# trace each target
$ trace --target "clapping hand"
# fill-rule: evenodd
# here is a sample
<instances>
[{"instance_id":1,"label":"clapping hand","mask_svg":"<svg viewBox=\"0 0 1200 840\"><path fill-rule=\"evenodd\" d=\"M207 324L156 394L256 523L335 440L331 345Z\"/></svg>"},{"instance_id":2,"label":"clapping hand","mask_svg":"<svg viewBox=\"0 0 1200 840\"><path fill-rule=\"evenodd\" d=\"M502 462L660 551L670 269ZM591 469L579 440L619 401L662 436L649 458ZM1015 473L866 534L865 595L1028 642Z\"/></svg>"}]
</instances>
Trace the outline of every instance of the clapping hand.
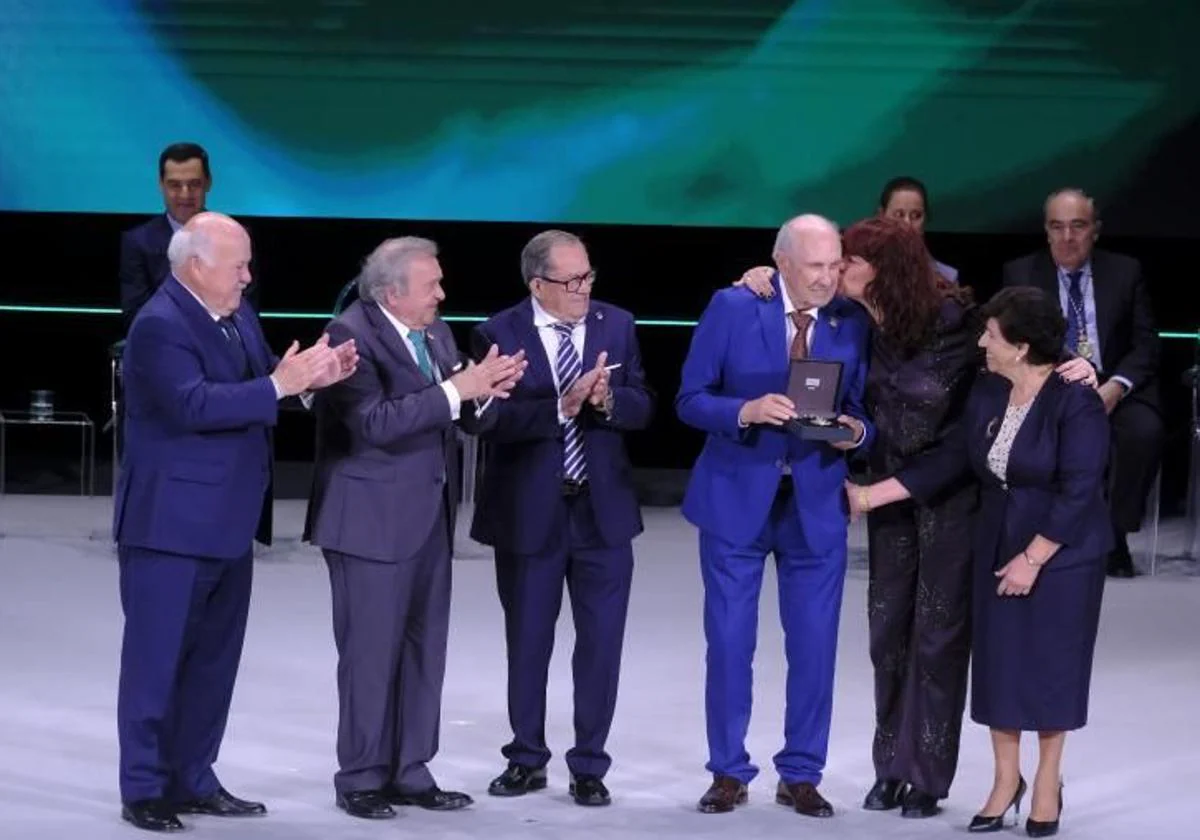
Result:
<instances>
[{"instance_id":1,"label":"clapping hand","mask_svg":"<svg viewBox=\"0 0 1200 840\"><path fill-rule=\"evenodd\" d=\"M472 363L449 379L463 400L486 398L494 398L507 399L528 365L523 349L512 355L501 355L496 345L492 345L487 353L479 363Z\"/></svg>"},{"instance_id":2,"label":"clapping hand","mask_svg":"<svg viewBox=\"0 0 1200 840\"><path fill-rule=\"evenodd\" d=\"M314 380L310 386L312 390L328 387L353 375L357 367L358 356L354 340L350 339L334 348L330 363ZM321 340L328 343L329 335L323 335Z\"/></svg>"},{"instance_id":3,"label":"clapping hand","mask_svg":"<svg viewBox=\"0 0 1200 840\"><path fill-rule=\"evenodd\" d=\"M333 371L340 369L340 364L338 352L329 347L329 338L327 334L308 348L301 352L298 342L293 341L277 365L271 376L279 390L281 396L293 396L312 389L316 382L334 376Z\"/></svg>"},{"instance_id":4,"label":"clapping hand","mask_svg":"<svg viewBox=\"0 0 1200 840\"><path fill-rule=\"evenodd\" d=\"M560 409L564 417L571 418L577 416L584 404L590 402L593 406L602 407L608 395L609 372L605 369L607 358L606 350L598 354L596 365L578 378L566 394L561 397Z\"/></svg>"}]
</instances>

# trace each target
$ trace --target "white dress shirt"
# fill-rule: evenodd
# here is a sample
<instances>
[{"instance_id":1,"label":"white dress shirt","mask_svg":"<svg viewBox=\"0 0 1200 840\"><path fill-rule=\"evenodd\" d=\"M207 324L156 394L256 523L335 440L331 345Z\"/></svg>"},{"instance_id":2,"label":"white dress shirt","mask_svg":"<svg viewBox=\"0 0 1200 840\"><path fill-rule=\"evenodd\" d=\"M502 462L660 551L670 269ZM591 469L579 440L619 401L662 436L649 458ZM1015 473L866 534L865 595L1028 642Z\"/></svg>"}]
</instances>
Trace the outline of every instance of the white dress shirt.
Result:
<instances>
[{"instance_id":1,"label":"white dress shirt","mask_svg":"<svg viewBox=\"0 0 1200 840\"><path fill-rule=\"evenodd\" d=\"M450 408L452 420L458 421L461 411L461 397L453 383L448 380L443 380L431 347L428 331L426 329L426 345L435 379L446 395ZM415 347L409 337L410 329L396 318L382 305L379 309L398 332L414 362L420 367Z\"/></svg>"},{"instance_id":2,"label":"white dress shirt","mask_svg":"<svg viewBox=\"0 0 1200 840\"><path fill-rule=\"evenodd\" d=\"M534 324L547 356L550 370L557 392L562 396L561 385L558 378L557 363L558 348L560 341L559 333L553 327L560 321L544 309L536 299L531 297L534 316ZM571 335L571 341L582 363L586 329L583 321L574 324ZM558 412L559 424L566 424L567 418L562 414L560 401Z\"/></svg>"},{"instance_id":3,"label":"white dress shirt","mask_svg":"<svg viewBox=\"0 0 1200 840\"><path fill-rule=\"evenodd\" d=\"M791 313L796 311L796 307L789 297L786 284L781 281L780 286L785 318L786 334L785 348L790 362L790 352L792 344L796 337L797 329L792 319ZM812 337L819 311L818 306L802 310L811 319L806 332L805 341L806 350L811 350Z\"/></svg>"}]
</instances>

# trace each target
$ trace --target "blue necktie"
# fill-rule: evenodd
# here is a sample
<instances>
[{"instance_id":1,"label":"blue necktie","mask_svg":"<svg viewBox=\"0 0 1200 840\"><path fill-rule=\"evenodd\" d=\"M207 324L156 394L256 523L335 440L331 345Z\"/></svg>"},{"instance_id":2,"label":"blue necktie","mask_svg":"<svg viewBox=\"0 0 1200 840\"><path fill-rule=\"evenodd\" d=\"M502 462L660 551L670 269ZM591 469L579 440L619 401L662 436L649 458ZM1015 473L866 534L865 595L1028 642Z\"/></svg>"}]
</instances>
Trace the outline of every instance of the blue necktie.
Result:
<instances>
[{"instance_id":1,"label":"blue necktie","mask_svg":"<svg viewBox=\"0 0 1200 840\"><path fill-rule=\"evenodd\" d=\"M235 363L243 377L249 378L251 373L247 351L233 318L225 317L218 320L218 324L226 339L229 348L235 359Z\"/></svg>"},{"instance_id":2,"label":"blue necktie","mask_svg":"<svg viewBox=\"0 0 1200 840\"><path fill-rule=\"evenodd\" d=\"M574 324L560 323L552 324L559 340L556 357L556 368L560 395L566 394L582 374L582 362L572 340ZM580 482L586 480L587 475L582 436L576 417L567 419L564 425L564 477L568 480Z\"/></svg>"},{"instance_id":3,"label":"blue necktie","mask_svg":"<svg viewBox=\"0 0 1200 840\"><path fill-rule=\"evenodd\" d=\"M1067 327L1065 337L1066 348L1073 353L1078 352L1079 342L1087 337L1086 326L1086 315L1081 286L1082 270L1076 270L1068 273L1068 300Z\"/></svg>"},{"instance_id":4,"label":"blue necktie","mask_svg":"<svg viewBox=\"0 0 1200 840\"><path fill-rule=\"evenodd\" d=\"M433 367L428 348L426 333L422 330L411 330L408 335L414 349L417 362L419 369L431 382L435 380Z\"/></svg>"}]
</instances>

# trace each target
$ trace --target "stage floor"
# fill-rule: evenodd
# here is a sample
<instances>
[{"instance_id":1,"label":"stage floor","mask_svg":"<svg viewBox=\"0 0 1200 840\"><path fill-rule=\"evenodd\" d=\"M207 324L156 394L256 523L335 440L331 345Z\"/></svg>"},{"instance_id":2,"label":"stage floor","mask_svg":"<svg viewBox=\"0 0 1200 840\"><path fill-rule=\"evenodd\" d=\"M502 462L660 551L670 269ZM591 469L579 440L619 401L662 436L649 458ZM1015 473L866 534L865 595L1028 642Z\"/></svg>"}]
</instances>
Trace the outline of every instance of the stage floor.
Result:
<instances>
[{"instance_id":1,"label":"stage floor","mask_svg":"<svg viewBox=\"0 0 1200 840\"><path fill-rule=\"evenodd\" d=\"M246 648L218 774L232 793L267 802L271 815L251 822L188 817L187 823L202 835L270 840L333 840L390 836L524 838L758 838L804 833L828 838L960 836L991 785L990 752L986 730L967 721L958 779L941 816L923 822L864 812L858 805L871 781L872 687L867 647L862 532L857 528L843 611L829 767L822 790L839 812L833 820L816 822L773 804L774 775L769 761L781 742L784 665L772 574L765 580L756 668L756 702L748 747L763 772L751 787L750 805L729 816L702 816L693 807L706 786L702 693L704 656L695 534L675 509L646 509L647 532L635 543L637 559L620 699L611 740L613 807L587 810L569 802L562 754L570 744L570 610L564 610L552 670L548 732L554 754L548 791L512 800L489 798L485 785L504 765L498 750L506 737L503 634L489 553L462 539L454 571L454 604L440 753L432 768L442 787L470 791L477 805L450 815L408 810L390 823L357 822L334 808L331 782L337 704L327 576L318 551L298 543L303 503L285 500L277 505L278 544L259 555ZM121 623L114 552L106 534L110 500L43 496L0 496L0 676L0 837L105 840L139 835L120 820L116 786L115 697ZM1081 838L1197 836L1200 736L1194 728L1200 696L1200 583L1193 561L1163 563L1157 576L1108 583L1087 728L1067 739L1063 835ZM1178 538L1178 523L1167 524L1162 549ZM1025 772L1033 771L1035 743L1027 739Z\"/></svg>"}]
</instances>

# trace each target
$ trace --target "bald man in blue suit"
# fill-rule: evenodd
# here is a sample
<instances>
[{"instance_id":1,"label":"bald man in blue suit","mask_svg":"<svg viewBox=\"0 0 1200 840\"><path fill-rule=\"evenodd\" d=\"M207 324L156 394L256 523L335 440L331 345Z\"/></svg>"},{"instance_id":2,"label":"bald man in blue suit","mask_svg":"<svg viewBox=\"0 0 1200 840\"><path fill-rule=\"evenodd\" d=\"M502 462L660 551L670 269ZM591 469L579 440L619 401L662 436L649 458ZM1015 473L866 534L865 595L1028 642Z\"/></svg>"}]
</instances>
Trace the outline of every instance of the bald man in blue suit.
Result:
<instances>
[{"instance_id":1,"label":"bald man in blue suit","mask_svg":"<svg viewBox=\"0 0 1200 840\"><path fill-rule=\"evenodd\" d=\"M705 590L704 625L707 644L706 715L712 784L698 805L704 813L725 813L746 801L748 784L759 772L744 747L752 706L752 663L756 642L759 597L766 555L775 555L788 670L785 746L774 758L780 779L775 800L807 816L829 817L834 810L818 791L827 753L839 616L847 557L847 504L842 484L847 473L845 451L869 446L874 433L862 407L868 357L869 321L860 306L835 296L842 263L841 241L835 225L811 214L791 220L780 230L775 246L775 296L762 300L740 286L717 291L695 331L675 406L680 419L708 435L694 468L683 506L684 516L699 529L701 564ZM837 396L840 422L852 428L852 439L836 443L800 439L783 427L798 415L785 394L792 360L806 358L841 362L843 372Z\"/></svg>"}]
</instances>

